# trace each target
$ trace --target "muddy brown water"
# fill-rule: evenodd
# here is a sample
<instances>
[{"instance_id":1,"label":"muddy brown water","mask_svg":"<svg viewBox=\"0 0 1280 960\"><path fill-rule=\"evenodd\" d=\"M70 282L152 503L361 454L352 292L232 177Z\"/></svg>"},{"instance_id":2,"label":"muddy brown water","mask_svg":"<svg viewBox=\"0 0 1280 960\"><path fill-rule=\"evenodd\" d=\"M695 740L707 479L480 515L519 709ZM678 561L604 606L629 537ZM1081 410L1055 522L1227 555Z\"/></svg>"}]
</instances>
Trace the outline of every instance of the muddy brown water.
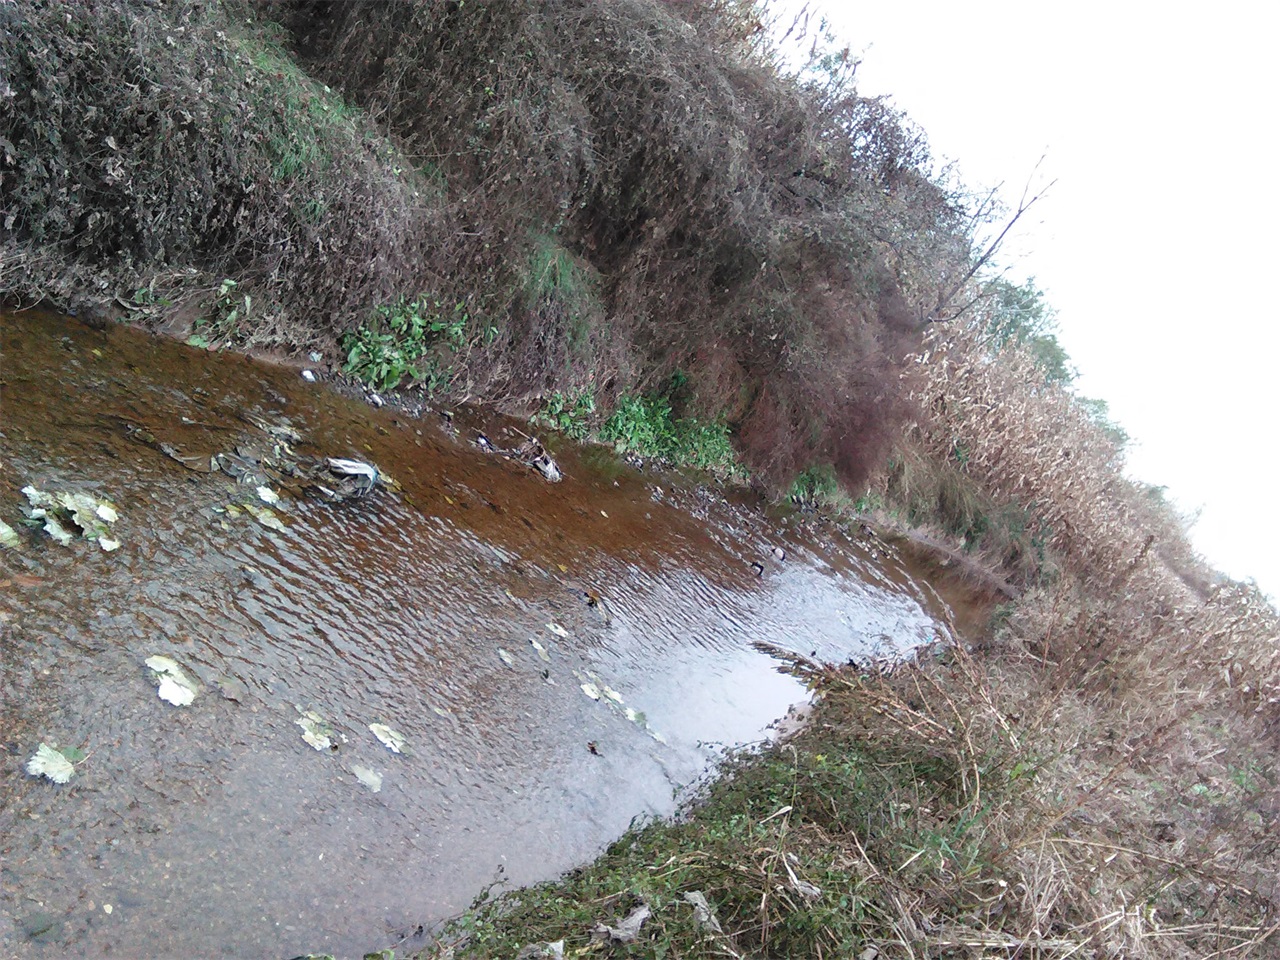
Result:
<instances>
[{"instance_id":1,"label":"muddy brown water","mask_svg":"<svg viewBox=\"0 0 1280 960\"><path fill-rule=\"evenodd\" d=\"M432 924L461 910L491 881L536 882L589 859L638 817L667 814L728 747L758 741L806 690L751 644L757 640L833 661L898 653L942 634L951 610L890 553L675 476L630 468L601 448L556 447L566 480L553 486L527 467L476 444L482 432L501 448L514 445L513 424L471 413L415 419L346 398L289 370L146 337L122 327L98 332L66 318L27 313L0 317L0 517L20 532L21 548L0 551L0 955L18 957L361 956L366 949L418 947ZM86 491L117 506L116 552L79 539L65 546L22 522L25 488ZM326 456L374 462L400 486L333 502L287 470ZM169 655L198 680L199 694L185 709L161 701L145 658ZM67 785L28 775L24 766L42 740L87 753ZM313 750L296 721L306 709L323 715L339 737L335 749ZM257 501L258 481L278 494L279 531L236 508ZM381 722L406 736L405 751L394 755L367 728ZM382 775L376 794L354 776L355 765Z\"/></svg>"}]
</instances>

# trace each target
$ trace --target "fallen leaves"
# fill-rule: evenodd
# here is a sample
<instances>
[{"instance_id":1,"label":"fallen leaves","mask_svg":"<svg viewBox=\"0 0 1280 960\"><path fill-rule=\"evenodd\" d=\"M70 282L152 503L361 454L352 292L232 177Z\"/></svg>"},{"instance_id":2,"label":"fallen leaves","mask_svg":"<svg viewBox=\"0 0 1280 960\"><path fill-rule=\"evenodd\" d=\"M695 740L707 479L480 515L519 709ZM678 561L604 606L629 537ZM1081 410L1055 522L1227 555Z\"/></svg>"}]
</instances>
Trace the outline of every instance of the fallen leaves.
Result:
<instances>
[{"instance_id":1,"label":"fallen leaves","mask_svg":"<svg viewBox=\"0 0 1280 960\"><path fill-rule=\"evenodd\" d=\"M69 546L77 534L86 540L97 542L104 552L117 550L122 544L111 536L111 527L120 517L114 505L105 499L96 499L88 494L77 491L47 492L29 485L22 490L29 503L29 514L32 520L43 520L44 531L62 545ZM8 546L17 546L16 542L12 543L0 532L0 539ZM6 524L5 529L17 540L16 534Z\"/></svg>"},{"instance_id":2,"label":"fallen leaves","mask_svg":"<svg viewBox=\"0 0 1280 960\"><path fill-rule=\"evenodd\" d=\"M381 723L368 724L368 728L380 742L384 744L391 752L399 754L407 744L407 740L404 735Z\"/></svg>"},{"instance_id":3,"label":"fallen leaves","mask_svg":"<svg viewBox=\"0 0 1280 960\"><path fill-rule=\"evenodd\" d=\"M193 702L198 691L198 685L191 679L186 674L176 662L167 656L154 655L146 659L145 665L152 670L158 683L157 695L162 699L176 706L188 706Z\"/></svg>"},{"instance_id":4,"label":"fallen leaves","mask_svg":"<svg viewBox=\"0 0 1280 960\"><path fill-rule=\"evenodd\" d=\"M303 730L303 739L317 751L323 751L335 748L335 741L339 736L329 722L321 715L312 709L303 712L301 717L293 722Z\"/></svg>"},{"instance_id":5,"label":"fallen leaves","mask_svg":"<svg viewBox=\"0 0 1280 960\"><path fill-rule=\"evenodd\" d=\"M268 507L258 505L254 503L245 503L240 505L243 510L251 515L259 524L268 529L278 532L284 532L286 528L283 522L275 512Z\"/></svg>"},{"instance_id":6,"label":"fallen leaves","mask_svg":"<svg viewBox=\"0 0 1280 960\"><path fill-rule=\"evenodd\" d=\"M66 784L75 774L74 764L64 753L41 741L35 754L29 759L26 765L27 773L33 776L44 776L56 784Z\"/></svg>"},{"instance_id":7,"label":"fallen leaves","mask_svg":"<svg viewBox=\"0 0 1280 960\"><path fill-rule=\"evenodd\" d=\"M382 783L382 775L369 768L359 765L352 765L351 771L363 785L369 788L372 792L377 793L381 791Z\"/></svg>"}]
</instances>

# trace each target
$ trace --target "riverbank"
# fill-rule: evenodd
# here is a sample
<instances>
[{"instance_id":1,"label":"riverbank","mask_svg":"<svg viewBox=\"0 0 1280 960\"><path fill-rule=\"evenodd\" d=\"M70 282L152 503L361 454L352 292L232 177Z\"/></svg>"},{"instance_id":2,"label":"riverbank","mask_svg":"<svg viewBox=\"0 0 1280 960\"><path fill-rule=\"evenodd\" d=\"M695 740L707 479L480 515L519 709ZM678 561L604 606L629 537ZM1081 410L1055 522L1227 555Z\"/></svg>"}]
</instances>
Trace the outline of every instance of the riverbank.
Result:
<instances>
[{"instance_id":1,"label":"riverbank","mask_svg":"<svg viewBox=\"0 0 1280 960\"><path fill-rule=\"evenodd\" d=\"M966 645L928 650L909 663L886 670L796 664L818 697L809 723L792 739L731 763L681 818L630 831L595 861L554 884L503 893L444 929L441 944L422 956L507 957L542 944L531 956L572 955L623 942L620 953L638 956L808 956L897 957L1070 955L1156 957L1269 956L1275 947L1277 801L1274 732L1263 715L1221 698L1152 696L1159 679L1146 673L1140 653L1091 643L1092 620L1120 614L1122 604L1084 608L1060 591L1040 591L1000 611L998 624Z\"/></svg>"}]
</instances>

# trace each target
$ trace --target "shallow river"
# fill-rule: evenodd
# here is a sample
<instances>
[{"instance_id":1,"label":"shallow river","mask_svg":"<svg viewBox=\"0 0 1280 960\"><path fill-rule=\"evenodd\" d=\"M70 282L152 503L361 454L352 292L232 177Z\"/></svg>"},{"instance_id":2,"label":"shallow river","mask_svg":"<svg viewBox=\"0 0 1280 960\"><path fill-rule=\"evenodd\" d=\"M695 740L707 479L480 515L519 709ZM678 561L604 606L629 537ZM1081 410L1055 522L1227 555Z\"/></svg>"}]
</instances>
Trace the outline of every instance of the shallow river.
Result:
<instances>
[{"instance_id":1,"label":"shallow river","mask_svg":"<svg viewBox=\"0 0 1280 960\"><path fill-rule=\"evenodd\" d=\"M465 412L414 419L346 398L289 370L51 316L0 315L0 518L19 532L20 547L0 550L0 954L6 957L355 956L381 947L414 948L432 924L464 908L488 883L543 880L590 858L638 816L665 814L727 747L757 741L806 691L752 644L761 641L833 661L896 653L942 633L950 611L891 554L797 517L769 517L756 501L621 463L607 449L553 448L566 478L556 485L501 450L517 446L516 424ZM25 519L25 489L84 492L114 505L114 552L79 537L64 546ZM161 700L147 657L167 655L196 683L195 700L183 708ZM84 751L65 786L25 771L40 742ZM392 482L365 494L324 473L328 456L374 463ZM314 750L298 722L308 710L327 721L331 747ZM381 723L405 739L400 754L382 744L368 726Z\"/></svg>"}]
</instances>

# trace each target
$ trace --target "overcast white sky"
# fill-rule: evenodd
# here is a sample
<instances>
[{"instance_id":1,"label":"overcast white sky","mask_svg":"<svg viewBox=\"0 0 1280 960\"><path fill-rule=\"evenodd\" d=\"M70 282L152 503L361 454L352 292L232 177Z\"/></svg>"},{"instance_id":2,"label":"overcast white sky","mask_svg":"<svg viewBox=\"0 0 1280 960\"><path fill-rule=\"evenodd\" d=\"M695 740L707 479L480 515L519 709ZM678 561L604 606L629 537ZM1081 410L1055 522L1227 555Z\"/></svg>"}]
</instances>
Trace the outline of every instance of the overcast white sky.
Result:
<instances>
[{"instance_id":1,"label":"overcast white sky","mask_svg":"<svg viewBox=\"0 0 1280 960\"><path fill-rule=\"evenodd\" d=\"M816 3L861 61L859 88L864 95L887 94L928 132L935 155L957 161L964 181L981 187L1007 183L1014 202L1042 154L1044 177L1058 182L1031 214L1006 259L1015 282L1033 274L1060 316L1059 338L1080 370L1079 391L1108 401L1116 420L1135 438L1128 457L1132 475L1167 488L1181 508L1202 511L1192 539L1213 564L1238 579L1254 578L1273 598L1280 597L1280 514L1275 422L1280 411L1280 315L1274 288L1280 276L1280 171L1277 164L1277 121L1280 111L1273 47L1280 38L1280 6L1261 2L1186 6L1149 3L867 2Z\"/></svg>"}]
</instances>

